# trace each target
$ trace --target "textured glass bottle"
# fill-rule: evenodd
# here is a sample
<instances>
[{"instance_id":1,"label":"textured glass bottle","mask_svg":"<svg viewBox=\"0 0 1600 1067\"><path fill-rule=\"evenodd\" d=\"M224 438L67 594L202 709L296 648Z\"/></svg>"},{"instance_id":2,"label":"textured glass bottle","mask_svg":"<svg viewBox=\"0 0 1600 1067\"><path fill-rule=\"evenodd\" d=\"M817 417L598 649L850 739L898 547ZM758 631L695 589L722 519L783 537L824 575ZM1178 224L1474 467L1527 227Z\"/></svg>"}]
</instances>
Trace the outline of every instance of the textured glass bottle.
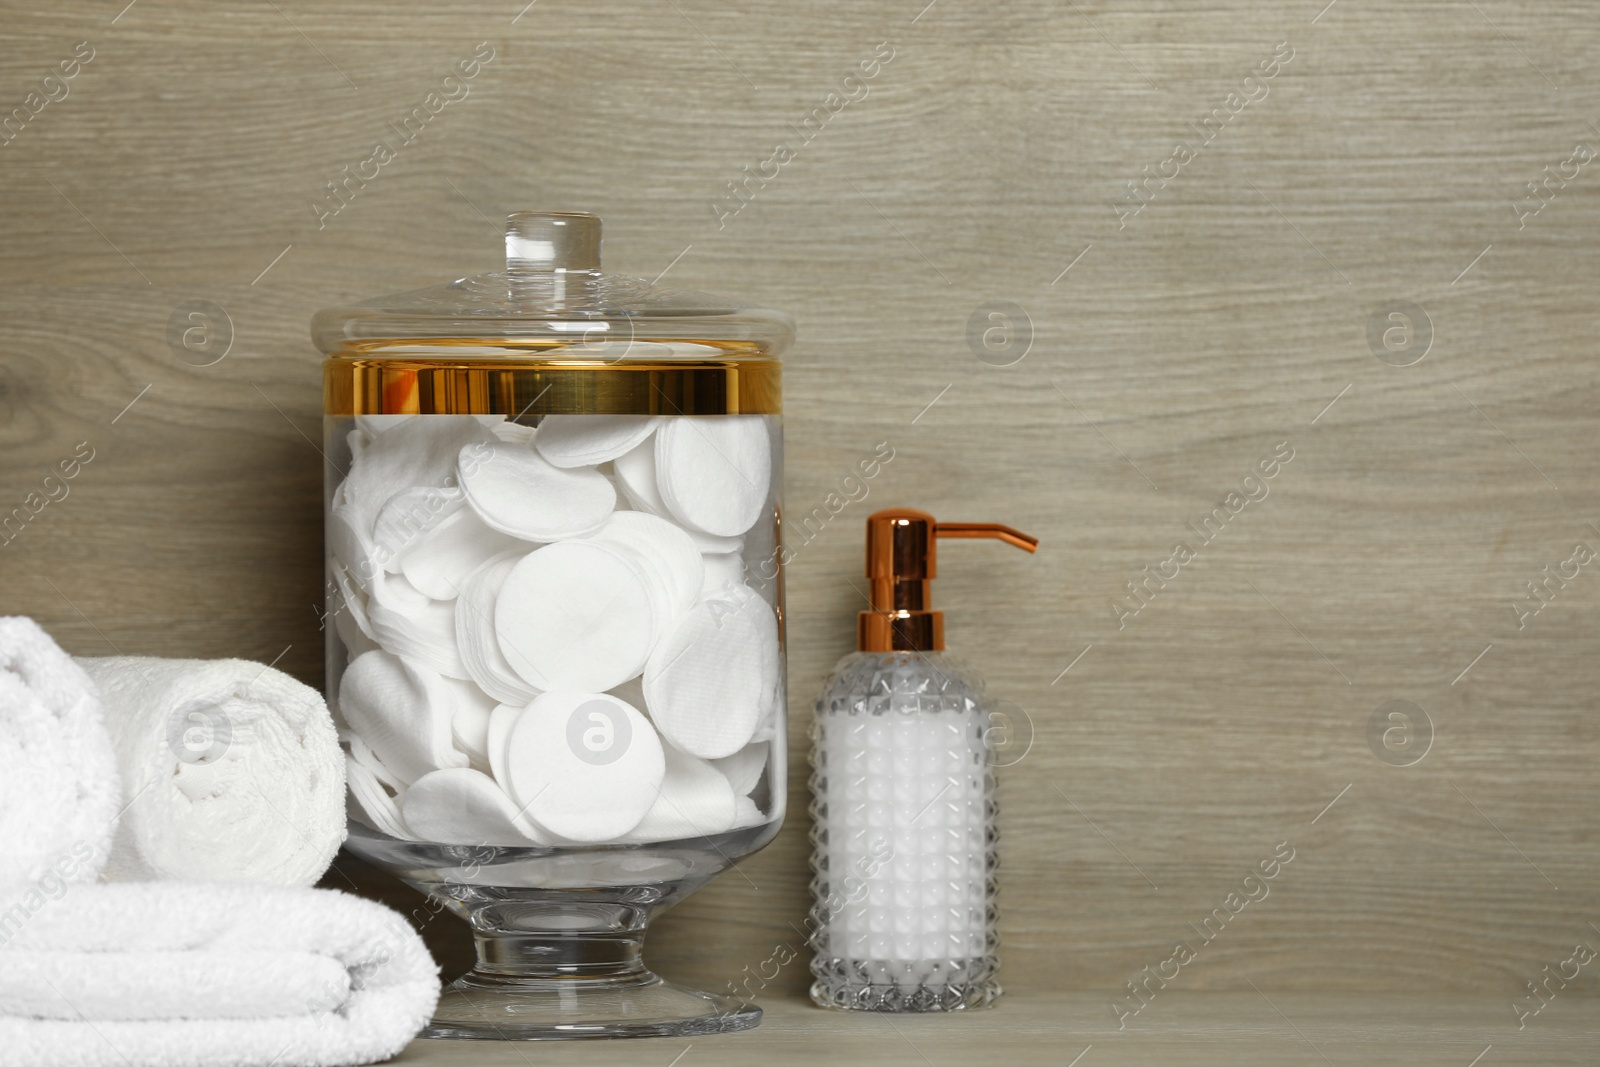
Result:
<instances>
[{"instance_id":1,"label":"textured glass bottle","mask_svg":"<svg viewBox=\"0 0 1600 1067\"><path fill-rule=\"evenodd\" d=\"M871 1010L938 1011L985 1005L997 997L996 872L998 861L994 786L981 684L941 652L855 652L839 665L818 701L813 729L814 911L813 999L822 1006Z\"/></svg>"},{"instance_id":2,"label":"textured glass bottle","mask_svg":"<svg viewBox=\"0 0 1600 1067\"><path fill-rule=\"evenodd\" d=\"M868 519L868 566L873 608L860 614L859 650L841 661L823 688L812 729L813 902L809 935L814 950L812 1000L823 1007L881 1011L950 1011L986 1005L997 997L996 874L998 863L994 762L982 682L943 651L942 616L928 608L935 536L996 537L1032 551L1034 539L992 524L938 524L926 513L899 509L876 513Z\"/></svg>"}]
</instances>

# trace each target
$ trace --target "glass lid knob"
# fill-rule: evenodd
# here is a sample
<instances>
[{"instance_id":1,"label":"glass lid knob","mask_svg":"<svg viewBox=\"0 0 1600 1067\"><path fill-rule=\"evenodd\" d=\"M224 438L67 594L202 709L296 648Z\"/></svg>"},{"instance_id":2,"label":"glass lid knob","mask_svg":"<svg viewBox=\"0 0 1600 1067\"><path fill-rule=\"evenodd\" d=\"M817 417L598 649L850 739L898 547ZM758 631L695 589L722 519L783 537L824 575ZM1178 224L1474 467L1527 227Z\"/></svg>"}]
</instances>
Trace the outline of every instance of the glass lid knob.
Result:
<instances>
[{"instance_id":1,"label":"glass lid knob","mask_svg":"<svg viewBox=\"0 0 1600 1067\"><path fill-rule=\"evenodd\" d=\"M516 212L507 217L505 236L507 270L514 273L555 272L595 272L600 269L601 221L598 216L586 213Z\"/></svg>"}]
</instances>

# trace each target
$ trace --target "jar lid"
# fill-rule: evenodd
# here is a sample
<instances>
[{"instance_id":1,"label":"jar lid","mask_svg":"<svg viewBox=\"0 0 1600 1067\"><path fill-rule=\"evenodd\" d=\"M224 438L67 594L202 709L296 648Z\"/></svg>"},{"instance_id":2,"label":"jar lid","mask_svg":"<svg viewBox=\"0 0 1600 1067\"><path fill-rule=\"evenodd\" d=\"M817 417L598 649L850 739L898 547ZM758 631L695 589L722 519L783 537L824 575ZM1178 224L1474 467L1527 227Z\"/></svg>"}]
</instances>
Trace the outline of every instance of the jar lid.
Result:
<instances>
[{"instance_id":1,"label":"jar lid","mask_svg":"<svg viewBox=\"0 0 1600 1067\"><path fill-rule=\"evenodd\" d=\"M737 342L758 347L761 356L778 356L793 342L794 322L784 313L734 304L714 296L666 288L641 279L607 274L600 270L601 219L588 213L517 212L506 219L506 270L317 312L312 319L312 339L320 350L329 354L351 347L381 347L383 342L474 341L537 341L579 345L634 341ZM651 346L652 358L659 358L659 346Z\"/></svg>"}]
</instances>

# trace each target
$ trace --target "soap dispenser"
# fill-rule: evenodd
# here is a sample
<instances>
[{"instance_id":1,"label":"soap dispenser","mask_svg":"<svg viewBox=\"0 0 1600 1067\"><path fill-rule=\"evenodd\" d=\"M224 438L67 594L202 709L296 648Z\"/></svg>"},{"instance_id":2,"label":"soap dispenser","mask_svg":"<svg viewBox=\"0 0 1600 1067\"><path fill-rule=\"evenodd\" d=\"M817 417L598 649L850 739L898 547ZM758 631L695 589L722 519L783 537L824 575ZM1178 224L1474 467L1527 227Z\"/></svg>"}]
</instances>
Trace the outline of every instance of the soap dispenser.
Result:
<instances>
[{"instance_id":1,"label":"soap dispenser","mask_svg":"<svg viewBox=\"0 0 1600 1067\"><path fill-rule=\"evenodd\" d=\"M858 650L839 662L816 705L812 736L813 902L807 937L813 949L811 999L822 1007L880 1011L948 1011L984 1006L999 996L995 894L997 831L989 712L981 681L944 652L943 616L931 609L930 584L935 575L938 538L993 538L1033 553L1038 540L999 524L938 522L930 513L890 508L867 518L866 563L871 608L858 614Z\"/></svg>"}]
</instances>

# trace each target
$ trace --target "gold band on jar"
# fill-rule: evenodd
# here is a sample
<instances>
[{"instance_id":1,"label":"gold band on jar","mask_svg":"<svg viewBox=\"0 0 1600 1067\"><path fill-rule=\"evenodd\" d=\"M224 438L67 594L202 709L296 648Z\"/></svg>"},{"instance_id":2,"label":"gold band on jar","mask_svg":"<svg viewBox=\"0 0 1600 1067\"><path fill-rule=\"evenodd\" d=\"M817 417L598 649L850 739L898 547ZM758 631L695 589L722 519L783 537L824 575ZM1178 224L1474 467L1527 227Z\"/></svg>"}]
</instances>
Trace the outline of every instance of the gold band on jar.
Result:
<instances>
[{"instance_id":1,"label":"gold band on jar","mask_svg":"<svg viewBox=\"0 0 1600 1067\"><path fill-rule=\"evenodd\" d=\"M422 355L374 357L366 353L330 357L324 364L325 415L392 414L498 414L529 417L550 414L735 415L781 413L781 361L774 359L667 361L609 361L517 357L489 360L448 360Z\"/></svg>"}]
</instances>

